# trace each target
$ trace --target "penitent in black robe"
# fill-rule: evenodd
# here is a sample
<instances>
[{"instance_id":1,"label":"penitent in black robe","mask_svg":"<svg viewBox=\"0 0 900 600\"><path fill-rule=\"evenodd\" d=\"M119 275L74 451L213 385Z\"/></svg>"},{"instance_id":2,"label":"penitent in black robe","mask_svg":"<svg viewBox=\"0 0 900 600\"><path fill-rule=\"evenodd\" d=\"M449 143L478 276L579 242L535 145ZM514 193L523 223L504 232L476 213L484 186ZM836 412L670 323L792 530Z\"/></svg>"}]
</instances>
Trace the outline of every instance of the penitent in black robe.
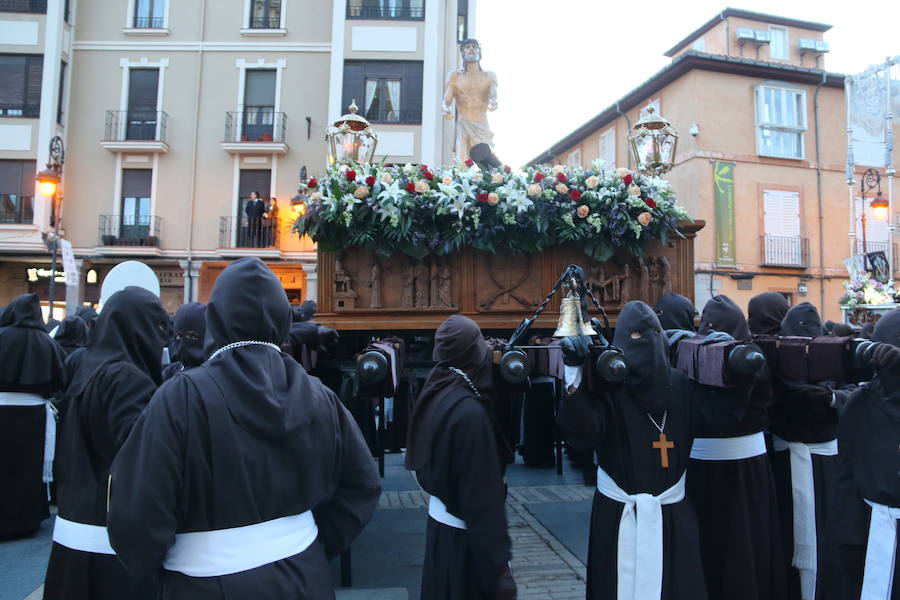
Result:
<instances>
[{"instance_id":1,"label":"penitent in black robe","mask_svg":"<svg viewBox=\"0 0 900 600\"><path fill-rule=\"evenodd\" d=\"M218 277L207 312L207 327L218 348L244 340L259 340L249 345L225 349L197 368L179 373L158 390L118 455L111 471L109 521L110 540L124 566L139 580L156 575L162 599L322 599L335 597L328 560L346 550L374 513L381 487L375 464L354 421L337 397L289 356L268 344L282 340L288 325L289 304L278 278L256 258L236 260ZM318 537L310 546L295 555L227 575L198 577L161 567L177 534L213 531L253 525L311 511L318 528Z\"/></svg>"},{"instance_id":2,"label":"penitent in black robe","mask_svg":"<svg viewBox=\"0 0 900 600\"><path fill-rule=\"evenodd\" d=\"M704 570L710 598L726 598L730 600L784 600L787 596L787 578L774 477L768 455L764 450L760 455L734 460L700 460L691 458L688 470L687 492L698 514ZM697 438L731 438L757 434L761 437L768 424L773 397L769 372L766 368L750 382L749 402L738 424L725 427L706 424L697 429ZM714 297L703 310L700 333L724 332L741 342L751 337L748 325L739 307L728 296L719 295ZM722 395L732 395L733 391L720 388L707 388L713 403L719 402Z\"/></svg>"},{"instance_id":3,"label":"penitent in black robe","mask_svg":"<svg viewBox=\"0 0 900 600\"><path fill-rule=\"evenodd\" d=\"M161 351L167 337L168 317L153 294L140 288L128 287L110 297L99 319L88 347L72 356L80 355L73 381L68 386L58 436L54 473L60 518L83 524L106 526L108 480L111 463L159 383ZM107 600L156 598L156 590L152 582L136 580L128 575L115 555L78 550L53 542L43 593L46 600Z\"/></svg>"}]
</instances>

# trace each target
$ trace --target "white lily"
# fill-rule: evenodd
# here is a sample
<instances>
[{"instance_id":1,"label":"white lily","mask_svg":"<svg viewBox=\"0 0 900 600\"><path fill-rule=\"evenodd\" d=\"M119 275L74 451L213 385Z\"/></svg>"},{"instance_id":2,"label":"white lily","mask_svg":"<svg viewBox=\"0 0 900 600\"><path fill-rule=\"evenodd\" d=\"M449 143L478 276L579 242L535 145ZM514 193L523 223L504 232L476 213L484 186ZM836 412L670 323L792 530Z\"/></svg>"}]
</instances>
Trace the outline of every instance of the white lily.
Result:
<instances>
[{"instance_id":1,"label":"white lily","mask_svg":"<svg viewBox=\"0 0 900 600\"><path fill-rule=\"evenodd\" d=\"M464 216L466 208L467 208L471 205L467 200L466 196L461 193L457 193L450 201L447 207L449 212L457 215L458 219L462 220Z\"/></svg>"},{"instance_id":2,"label":"white lily","mask_svg":"<svg viewBox=\"0 0 900 600\"><path fill-rule=\"evenodd\" d=\"M380 201L396 201L400 197L401 193L398 180L393 180L389 185L384 188L377 198Z\"/></svg>"},{"instance_id":3,"label":"white lily","mask_svg":"<svg viewBox=\"0 0 900 600\"><path fill-rule=\"evenodd\" d=\"M515 208L517 213L525 212L533 206L533 201L528 198L526 193L521 189L509 186L506 188L507 194L506 203L508 207Z\"/></svg>"}]
</instances>

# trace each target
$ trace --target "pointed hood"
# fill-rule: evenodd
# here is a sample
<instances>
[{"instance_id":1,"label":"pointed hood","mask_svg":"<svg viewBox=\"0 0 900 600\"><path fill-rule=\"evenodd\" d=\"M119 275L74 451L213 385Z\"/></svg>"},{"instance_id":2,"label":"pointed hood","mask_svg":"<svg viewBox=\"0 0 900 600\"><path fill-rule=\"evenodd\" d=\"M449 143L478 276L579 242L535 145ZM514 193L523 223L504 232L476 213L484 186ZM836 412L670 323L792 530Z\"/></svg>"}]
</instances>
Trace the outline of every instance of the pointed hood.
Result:
<instances>
[{"instance_id":1,"label":"pointed hood","mask_svg":"<svg viewBox=\"0 0 900 600\"><path fill-rule=\"evenodd\" d=\"M218 387L232 417L241 427L257 436L272 439L283 439L308 427L319 412L321 403L329 401L324 388L288 355L268 345L250 344L225 350L217 353L199 368L206 371ZM271 270L257 258L242 258L229 265L217 279L206 312L207 336L218 349L236 342L253 341L279 345L286 335L291 322L291 309L284 288ZM185 371L183 376L190 377L195 371Z\"/></svg>"},{"instance_id":2,"label":"pointed hood","mask_svg":"<svg viewBox=\"0 0 900 600\"><path fill-rule=\"evenodd\" d=\"M195 302L180 306L176 312L173 322L174 341L172 345L173 354L172 361L180 361L185 369L197 367L203 362L203 346L206 328L206 304Z\"/></svg>"},{"instance_id":3,"label":"pointed hood","mask_svg":"<svg viewBox=\"0 0 900 600\"><path fill-rule=\"evenodd\" d=\"M767 292L754 296L750 301L748 307L748 326L753 335L779 335L782 321L790 308L790 304L782 294L775 292Z\"/></svg>"},{"instance_id":4,"label":"pointed hood","mask_svg":"<svg viewBox=\"0 0 900 600\"><path fill-rule=\"evenodd\" d=\"M88 327L83 319L74 315L66 317L59 326L54 338L66 354L69 355L77 349L86 346L89 340L89 332Z\"/></svg>"},{"instance_id":5,"label":"pointed hood","mask_svg":"<svg viewBox=\"0 0 900 600\"><path fill-rule=\"evenodd\" d=\"M633 301L625 305L618 317L615 330L613 345L622 350L628 362L629 371L625 384L625 393L642 411L655 415L659 415L668 408L674 396L672 392L670 366L666 337L656 313L645 302Z\"/></svg>"},{"instance_id":6,"label":"pointed hood","mask_svg":"<svg viewBox=\"0 0 900 600\"><path fill-rule=\"evenodd\" d=\"M0 314L0 391L20 391L48 396L62 389L65 355L59 346L45 330L37 294L25 294L14 299Z\"/></svg>"},{"instance_id":7,"label":"pointed hood","mask_svg":"<svg viewBox=\"0 0 900 600\"><path fill-rule=\"evenodd\" d=\"M696 312L694 305L689 299L679 294L673 293L668 293L661 297L657 302L654 309L664 330L678 330L695 331L694 319Z\"/></svg>"},{"instance_id":8,"label":"pointed hood","mask_svg":"<svg viewBox=\"0 0 900 600\"><path fill-rule=\"evenodd\" d=\"M781 324L781 334L785 336L814 337L823 335L823 330L820 316L815 306L806 301L791 308L786 314Z\"/></svg>"},{"instance_id":9,"label":"pointed hood","mask_svg":"<svg viewBox=\"0 0 900 600\"><path fill-rule=\"evenodd\" d=\"M880 395L884 402L888 413L900 420L900 375L882 371L877 374L872 386L874 392ZM881 317L875 326L872 336L873 341L900 347L900 308L896 308Z\"/></svg>"},{"instance_id":10,"label":"pointed hood","mask_svg":"<svg viewBox=\"0 0 900 600\"><path fill-rule=\"evenodd\" d=\"M751 338L751 333L743 313L739 307L728 297L724 295L716 295L704 307L701 317L701 324L698 332L702 335L707 335L712 332L722 332L731 335L735 340L744 341Z\"/></svg>"}]
</instances>

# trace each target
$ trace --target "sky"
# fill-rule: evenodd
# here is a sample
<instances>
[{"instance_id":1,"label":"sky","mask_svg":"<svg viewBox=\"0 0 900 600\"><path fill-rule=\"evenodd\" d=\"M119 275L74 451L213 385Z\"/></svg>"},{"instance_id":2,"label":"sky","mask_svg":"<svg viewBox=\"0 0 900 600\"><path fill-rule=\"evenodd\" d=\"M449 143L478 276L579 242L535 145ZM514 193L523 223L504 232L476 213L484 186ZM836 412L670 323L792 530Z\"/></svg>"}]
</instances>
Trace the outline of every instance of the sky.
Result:
<instances>
[{"instance_id":1,"label":"sky","mask_svg":"<svg viewBox=\"0 0 900 600\"><path fill-rule=\"evenodd\" d=\"M833 25L823 36L832 49L824 58L826 71L855 74L888 57L900 55L900 3L896 0L857 0L853 2L812 0L756 0L744 3L695 0L672 2L645 0L617 3L602 0L477 0L476 33L483 50L482 67L498 74L498 110L489 115L497 156L505 163L519 167L633 89L671 61L662 54L725 8L729 7Z\"/></svg>"}]
</instances>

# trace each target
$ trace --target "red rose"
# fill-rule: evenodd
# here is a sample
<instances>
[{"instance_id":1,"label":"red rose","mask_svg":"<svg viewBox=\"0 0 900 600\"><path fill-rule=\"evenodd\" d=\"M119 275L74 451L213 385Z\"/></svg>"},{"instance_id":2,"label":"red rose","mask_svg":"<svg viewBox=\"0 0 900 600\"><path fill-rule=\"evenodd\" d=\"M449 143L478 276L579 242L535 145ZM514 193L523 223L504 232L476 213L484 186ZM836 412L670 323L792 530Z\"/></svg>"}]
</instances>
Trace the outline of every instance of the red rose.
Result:
<instances>
[{"instance_id":1,"label":"red rose","mask_svg":"<svg viewBox=\"0 0 900 600\"><path fill-rule=\"evenodd\" d=\"M415 193L415 184L412 182L408 182L406 185L406 191L411 194Z\"/></svg>"},{"instance_id":2,"label":"red rose","mask_svg":"<svg viewBox=\"0 0 900 600\"><path fill-rule=\"evenodd\" d=\"M311 189L313 189L317 187L318 186L318 182L316 178L311 178L307 183L307 187Z\"/></svg>"},{"instance_id":3,"label":"red rose","mask_svg":"<svg viewBox=\"0 0 900 600\"><path fill-rule=\"evenodd\" d=\"M347 180L351 182L355 180L357 175L355 171L356 170L348 170L345 174Z\"/></svg>"},{"instance_id":4,"label":"red rose","mask_svg":"<svg viewBox=\"0 0 900 600\"><path fill-rule=\"evenodd\" d=\"M424 164L423 163L420 167L420 171L424 173L424 172L428 171L428 166Z\"/></svg>"},{"instance_id":5,"label":"red rose","mask_svg":"<svg viewBox=\"0 0 900 600\"><path fill-rule=\"evenodd\" d=\"M538 183L544 179L546 177L541 173L536 173L534 176L533 181L534 183Z\"/></svg>"},{"instance_id":6,"label":"red rose","mask_svg":"<svg viewBox=\"0 0 900 600\"><path fill-rule=\"evenodd\" d=\"M567 182L567 178L565 174L563 173L559 173L556 177L557 181L561 183L565 183Z\"/></svg>"},{"instance_id":7,"label":"red rose","mask_svg":"<svg viewBox=\"0 0 900 600\"><path fill-rule=\"evenodd\" d=\"M434 175L432 172L426 170L423 175L424 178L429 181L433 179Z\"/></svg>"},{"instance_id":8,"label":"red rose","mask_svg":"<svg viewBox=\"0 0 900 600\"><path fill-rule=\"evenodd\" d=\"M365 180L366 185L370 187L374 186L376 180L375 177L370 175Z\"/></svg>"},{"instance_id":9,"label":"red rose","mask_svg":"<svg viewBox=\"0 0 900 600\"><path fill-rule=\"evenodd\" d=\"M511 173L511 167L507 165L505 165L504 168L504 173L508 174Z\"/></svg>"},{"instance_id":10,"label":"red rose","mask_svg":"<svg viewBox=\"0 0 900 600\"><path fill-rule=\"evenodd\" d=\"M484 203L488 202L488 197L489 197L488 193L484 192L477 194L477 198L476 196L478 202Z\"/></svg>"},{"instance_id":11,"label":"red rose","mask_svg":"<svg viewBox=\"0 0 900 600\"><path fill-rule=\"evenodd\" d=\"M582 195L581 192L576 189L571 189L569 193L570 197L570 199L574 202L576 202L580 200Z\"/></svg>"},{"instance_id":12,"label":"red rose","mask_svg":"<svg viewBox=\"0 0 900 600\"><path fill-rule=\"evenodd\" d=\"M652 209L656 208L657 207L657 203L655 202L653 198L647 197L644 201L647 206Z\"/></svg>"},{"instance_id":13,"label":"red rose","mask_svg":"<svg viewBox=\"0 0 900 600\"><path fill-rule=\"evenodd\" d=\"M623 178L623 182L627 185L631 185L633 181L633 176L629 173L630 174L626 174Z\"/></svg>"},{"instance_id":14,"label":"red rose","mask_svg":"<svg viewBox=\"0 0 900 600\"><path fill-rule=\"evenodd\" d=\"M466 167L470 167L474 164L473 160L469 159L468 158L465 162Z\"/></svg>"}]
</instances>

